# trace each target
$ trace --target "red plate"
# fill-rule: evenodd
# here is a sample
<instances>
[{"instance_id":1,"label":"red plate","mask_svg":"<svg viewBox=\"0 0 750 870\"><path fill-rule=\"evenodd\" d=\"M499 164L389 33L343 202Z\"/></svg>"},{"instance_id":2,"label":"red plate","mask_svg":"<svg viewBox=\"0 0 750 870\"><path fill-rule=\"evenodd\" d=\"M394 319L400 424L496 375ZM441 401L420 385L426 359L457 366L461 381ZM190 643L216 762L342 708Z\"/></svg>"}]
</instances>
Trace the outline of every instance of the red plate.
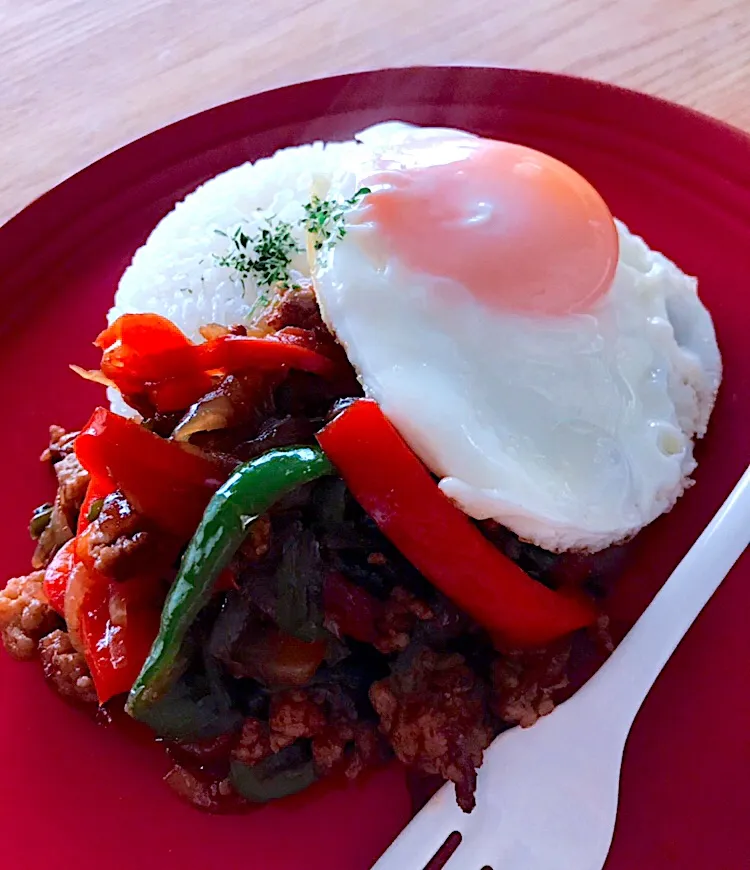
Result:
<instances>
[{"instance_id":1,"label":"red plate","mask_svg":"<svg viewBox=\"0 0 750 870\"><path fill-rule=\"evenodd\" d=\"M121 271L158 219L194 186L232 165L319 138L343 138L376 121L394 118L425 124L463 127L483 135L514 140L548 151L580 170L598 187L616 214L701 281L701 294L713 313L727 370L709 436L699 450L701 464L694 487L670 515L655 523L632 547L630 571L619 587L617 613L621 627L631 623L718 507L750 460L747 384L750 379L748 276L750 272L750 139L735 130L687 110L645 96L586 81L525 71L445 68L382 71L313 82L251 97L179 122L110 155L45 195L0 230L0 292L3 302L0 403L11 416L3 433L4 461L0 514L3 524L2 574L26 572L31 551L26 528L31 509L52 494L52 482L37 461L49 422L80 426L101 395L67 370L67 362L94 363L90 341L101 326ZM0 655L3 866L101 868L256 868L266 870L365 870L409 819L409 802L401 772L395 766L353 786L326 785L308 794L237 817L207 817L177 801L159 781L165 765L160 751L131 739L117 727L102 728L59 700L44 684L38 666L13 663ZM750 610L750 563L746 554L692 630L648 700L634 730L624 769L621 817L608 870L739 870L750 866L747 773L750 768L750 662L747 621Z\"/></svg>"}]
</instances>

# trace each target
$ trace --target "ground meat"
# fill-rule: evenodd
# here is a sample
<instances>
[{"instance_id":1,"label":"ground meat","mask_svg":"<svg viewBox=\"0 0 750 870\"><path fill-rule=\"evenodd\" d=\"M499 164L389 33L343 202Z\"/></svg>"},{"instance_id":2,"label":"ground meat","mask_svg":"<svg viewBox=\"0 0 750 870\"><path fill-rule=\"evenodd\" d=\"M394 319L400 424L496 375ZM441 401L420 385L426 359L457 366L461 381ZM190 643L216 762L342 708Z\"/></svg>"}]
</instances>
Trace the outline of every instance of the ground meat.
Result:
<instances>
[{"instance_id":1,"label":"ground meat","mask_svg":"<svg viewBox=\"0 0 750 870\"><path fill-rule=\"evenodd\" d=\"M89 474L80 464L75 453L69 453L54 465L58 483L58 498L60 506L74 527L79 513L85 497L89 481Z\"/></svg>"},{"instance_id":2,"label":"ground meat","mask_svg":"<svg viewBox=\"0 0 750 870\"><path fill-rule=\"evenodd\" d=\"M257 563L268 553L270 548L272 527L268 515L261 515L253 521L245 538L239 549L244 565Z\"/></svg>"},{"instance_id":3,"label":"ground meat","mask_svg":"<svg viewBox=\"0 0 750 870\"><path fill-rule=\"evenodd\" d=\"M174 741L169 742L167 746L169 754L178 762L188 762L200 765L205 765L210 763L226 761L235 741L236 735L232 733L227 733L210 738L192 740Z\"/></svg>"},{"instance_id":4,"label":"ground meat","mask_svg":"<svg viewBox=\"0 0 750 870\"><path fill-rule=\"evenodd\" d=\"M79 433L78 431L68 432L62 427L54 424L49 427L49 445L43 452L40 457L41 462L49 462L56 463L66 456L73 453L75 439Z\"/></svg>"},{"instance_id":5,"label":"ground meat","mask_svg":"<svg viewBox=\"0 0 750 870\"><path fill-rule=\"evenodd\" d=\"M310 692L295 689L274 694L271 699L269 721L271 731L270 738L270 745L273 752L277 752L289 745L299 738L309 738L321 732L326 724L326 716L321 704L315 701Z\"/></svg>"},{"instance_id":6,"label":"ground meat","mask_svg":"<svg viewBox=\"0 0 750 870\"><path fill-rule=\"evenodd\" d=\"M58 484L58 488L49 522L40 535L35 552L32 558L32 566L38 569L46 567L58 549L74 536L80 510L84 500L90 476L81 466L73 450L73 443L78 432L66 433L61 427L53 426L49 428L51 433L50 446L42 455L42 461L52 461Z\"/></svg>"},{"instance_id":7,"label":"ground meat","mask_svg":"<svg viewBox=\"0 0 750 870\"><path fill-rule=\"evenodd\" d=\"M286 390L287 394L297 394L297 400L285 409L287 413L296 413L305 409L309 412L316 405L303 397L310 389L325 401L317 406L319 411L326 405L330 406L334 399L361 395L361 389L345 352L324 324L312 286L305 286L287 290L266 319L267 327L274 331L283 331L286 338L321 352L337 364L337 375L329 382L300 372L292 373L287 381ZM286 403L277 395L277 408L281 409Z\"/></svg>"},{"instance_id":8,"label":"ground meat","mask_svg":"<svg viewBox=\"0 0 750 870\"><path fill-rule=\"evenodd\" d=\"M588 631L589 637L593 643L596 651L601 658L605 659L615 650L615 644L612 636L610 622L610 617L604 613L600 613L595 623Z\"/></svg>"},{"instance_id":9,"label":"ground meat","mask_svg":"<svg viewBox=\"0 0 750 870\"><path fill-rule=\"evenodd\" d=\"M341 770L347 778L354 778L366 768L381 763L389 757L389 747L373 722L358 722L355 708L336 692L316 689L294 690L278 692L271 699L268 723L253 717L246 718L238 741L232 752L232 758L251 767L299 740L311 739L313 759L320 776Z\"/></svg>"},{"instance_id":10,"label":"ground meat","mask_svg":"<svg viewBox=\"0 0 750 870\"><path fill-rule=\"evenodd\" d=\"M234 759L249 766L253 766L274 753L270 744L270 728L266 722L253 717L248 717L245 721L237 744L231 754Z\"/></svg>"},{"instance_id":11,"label":"ground meat","mask_svg":"<svg viewBox=\"0 0 750 870\"><path fill-rule=\"evenodd\" d=\"M37 571L28 575L10 579L0 594L0 635L9 654L18 660L27 660L34 657L39 640L61 624L59 618L49 605L42 585L44 577L44 571Z\"/></svg>"},{"instance_id":12,"label":"ground meat","mask_svg":"<svg viewBox=\"0 0 750 870\"><path fill-rule=\"evenodd\" d=\"M321 732L326 725L326 717L322 703L314 698L311 691L301 690L288 690L272 695L268 723L252 717L245 720L239 741L233 752L233 758L251 766L290 745L299 738L309 738Z\"/></svg>"},{"instance_id":13,"label":"ground meat","mask_svg":"<svg viewBox=\"0 0 750 870\"><path fill-rule=\"evenodd\" d=\"M526 727L533 725L539 718L553 711L558 696L568 685L567 672L571 649L570 641L563 641L547 650L535 652L512 652L496 660L493 665L492 680L494 689L492 707L495 713L506 723Z\"/></svg>"},{"instance_id":14,"label":"ground meat","mask_svg":"<svg viewBox=\"0 0 750 870\"><path fill-rule=\"evenodd\" d=\"M351 581L340 572L332 571L326 575L323 588L323 600L326 628L338 638L347 637L373 645L380 652L386 655L404 650L411 642L414 629L418 622L433 619L435 614L430 606L399 585L393 589L385 602L378 599L361 586Z\"/></svg>"},{"instance_id":15,"label":"ground meat","mask_svg":"<svg viewBox=\"0 0 750 870\"><path fill-rule=\"evenodd\" d=\"M390 756L388 747L375 724L370 722L352 723L344 722L327 727L312 739L313 758L317 769L324 775L340 768L348 779L354 779L367 768L382 763Z\"/></svg>"},{"instance_id":16,"label":"ground meat","mask_svg":"<svg viewBox=\"0 0 750 870\"><path fill-rule=\"evenodd\" d=\"M172 557L168 539L152 531L142 516L133 509L125 497L119 491L110 495L105 499L98 517L91 525L88 534L88 546L98 572L117 581L123 581L137 575L156 571L163 564L168 564Z\"/></svg>"},{"instance_id":17,"label":"ground meat","mask_svg":"<svg viewBox=\"0 0 750 870\"><path fill-rule=\"evenodd\" d=\"M148 550L149 536L147 532L138 531L132 537L120 536L110 543L104 543L97 546L93 544L93 536L91 551L95 557L94 566L99 573L117 580L121 581L133 576L138 570L139 564L148 567Z\"/></svg>"},{"instance_id":18,"label":"ground meat","mask_svg":"<svg viewBox=\"0 0 750 870\"><path fill-rule=\"evenodd\" d=\"M349 779L354 779L363 771L369 767L380 765L390 758L392 754L389 746L375 724L368 722L362 722L354 726L353 746L348 749L346 755L346 765L344 769L344 775Z\"/></svg>"},{"instance_id":19,"label":"ground meat","mask_svg":"<svg viewBox=\"0 0 750 870\"><path fill-rule=\"evenodd\" d=\"M476 768L481 764L483 752L493 738L493 731L489 722L486 688L459 654L440 654L428 649L421 649L403 668L396 668L390 677L373 684L368 695L380 719L380 726L401 761L426 773L437 773L455 783L458 804L468 813L475 805Z\"/></svg>"},{"instance_id":20,"label":"ground meat","mask_svg":"<svg viewBox=\"0 0 750 870\"><path fill-rule=\"evenodd\" d=\"M377 636L373 644L381 653L388 654L404 650L410 643L413 630L419 621L426 621L432 619L434 615L430 607L411 593L402 587L397 586L392 591L384 606L383 610L376 621L376 628Z\"/></svg>"},{"instance_id":21,"label":"ground meat","mask_svg":"<svg viewBox=\"0 0 750 870\"><path fill-rule=\"evenodd\" d=\"M195 807L211 813L235 813L247 806L247 802L235 792L228 777L216 778L187 768L177 764L168 773L163 780L181 798Z\"/></svg>"},{"instance_id":22,"label":"ground meat","mask_svg":"<svg viewBox=\"0 0 750 870\"><path fill-rule=\"evenodd\" d=\"M337 727L333 726L324 729L312 739L312 747L313 759L318 770L324 773L330 772L343 761L347 745L354 737L354 729L350 726Z\"/></svg>"},{"instance_id":23,"label":"ground meat","mask_svg":"<svg viewBox=\"0 0 750 870\"><path fill-rule=\"evenodd\" d=\"M39 651L45 677L63 697L86 704L96 704L97 698L92 677L82 654L75 650L67 633L61 630L56 630L40 640Z\"/></svg>"},{"instance_id":24,"label":"ground meat","mask_svg":"<svg viewBox=\"0 0 750 870\"><path fill-rule=\"evenodd\" d=\"M286 291L267 321L268 325L273 331L292 326L306 329L327 331L321 317L314 291L311 287Z\"/></svg>"}]
</instances>

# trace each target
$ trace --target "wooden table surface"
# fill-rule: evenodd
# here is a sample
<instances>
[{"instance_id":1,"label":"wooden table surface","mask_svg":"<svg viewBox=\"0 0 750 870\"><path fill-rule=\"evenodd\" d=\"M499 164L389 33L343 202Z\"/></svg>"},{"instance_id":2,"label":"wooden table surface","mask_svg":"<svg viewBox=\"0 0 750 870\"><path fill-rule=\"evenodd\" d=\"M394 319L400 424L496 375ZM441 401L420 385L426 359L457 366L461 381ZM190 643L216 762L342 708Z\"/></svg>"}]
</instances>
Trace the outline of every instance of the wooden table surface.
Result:
<instances>
[{"instance_id":1,"label":"wooden table surface","mask_svg":"<svg viewBox=\"0 0 750 870\"><path fill-rule=\"evenodd\" d=\"M107 152L169 122L239 96L291 82L346 71L387 66L457 63L531 67L595 77L656 94L696 108L750 130L750 0L242 0L227 3L195 0L0 0L0 224L45 190Z\"/></svg>"}]
</instances>

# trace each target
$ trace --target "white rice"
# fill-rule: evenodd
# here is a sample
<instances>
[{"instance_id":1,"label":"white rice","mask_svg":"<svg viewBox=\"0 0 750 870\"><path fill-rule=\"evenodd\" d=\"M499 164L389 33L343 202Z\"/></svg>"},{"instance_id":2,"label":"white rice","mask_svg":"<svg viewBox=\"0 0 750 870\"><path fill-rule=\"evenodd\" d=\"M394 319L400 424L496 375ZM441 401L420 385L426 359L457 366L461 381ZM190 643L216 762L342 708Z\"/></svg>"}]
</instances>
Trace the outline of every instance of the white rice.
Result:
<instances>
[{"instance_id":1,"label":"white rice","mask_svg":"<svg viewBox=\"0 0 750 870\"><path fill-rule=\"evenodd\" d=\"M317 176L331 173L343 164L359 145L351 141L344 143L316 143L282 150L270 157L235 167L209 180L192 192L159 222L122 276L108 319L110 323L123 313L153 312L167 317L195 341L202 340L198 329L209 322L229 326L241 322L249 315L260 288L251 275L242 280L231 267L219 265L216 260L232 251L230 236L239 226L249 236L255 235L271 219L285 221L293 225L295 237L304 251L304 232L297 225L304 214L303 205L308 202ZM134 415L133 409L126 405L117 391L110 389L107 394L113 411L128 416ZM293 258L292 269L304 276L310 275L306 255L302 253Z\"/></svg>"},{"instance_id":2,"label":"white rice","mask_svg":"<svg viewBox=\"0 0 750 870\"><path fill-rule=\"evenodd\" d=\"M345 143L317 143L281 150L271 157L231 169L209 180L190 194L160 221L121 278L108 318L111 322L123 313L155 312L169 318L194 340L200 340L199 327L208 323L231 324L241 322L249 313L259 289L251 275L242 282L230 267L217 265L216 258L229 253L232 246L228 238L239 226L250 236L255 235L272 218L294 224L297 241L304 247L304 233L296 225L303 216L303 204L309 201L315 177L339 166L357 145L354 141ZM304 275L309 274L306 255L298 254L291 267Z\"/></svg>"}]
</instances>

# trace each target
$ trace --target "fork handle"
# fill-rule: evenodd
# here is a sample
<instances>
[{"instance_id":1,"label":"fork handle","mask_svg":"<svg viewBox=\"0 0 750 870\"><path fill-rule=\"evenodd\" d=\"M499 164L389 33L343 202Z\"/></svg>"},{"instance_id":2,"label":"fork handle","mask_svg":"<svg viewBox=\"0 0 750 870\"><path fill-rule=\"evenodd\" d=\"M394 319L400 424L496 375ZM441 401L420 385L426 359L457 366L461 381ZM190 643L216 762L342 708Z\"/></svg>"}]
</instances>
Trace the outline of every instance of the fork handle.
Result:
<instances>
[{"instance_id":1,"label":"fork handle","mask_svg":"<svg viewBox=\"0 0 750 870\"><path fill-rule=\"evenodd\" d=\"M649 691L677 646L708 601L750 543L750 465L720 509L655 597L650 605L607 662L581 691L598 711L627 731ZM602 693L607 681L608 703L602 706Z\"/></svg>"}]
</instances>

